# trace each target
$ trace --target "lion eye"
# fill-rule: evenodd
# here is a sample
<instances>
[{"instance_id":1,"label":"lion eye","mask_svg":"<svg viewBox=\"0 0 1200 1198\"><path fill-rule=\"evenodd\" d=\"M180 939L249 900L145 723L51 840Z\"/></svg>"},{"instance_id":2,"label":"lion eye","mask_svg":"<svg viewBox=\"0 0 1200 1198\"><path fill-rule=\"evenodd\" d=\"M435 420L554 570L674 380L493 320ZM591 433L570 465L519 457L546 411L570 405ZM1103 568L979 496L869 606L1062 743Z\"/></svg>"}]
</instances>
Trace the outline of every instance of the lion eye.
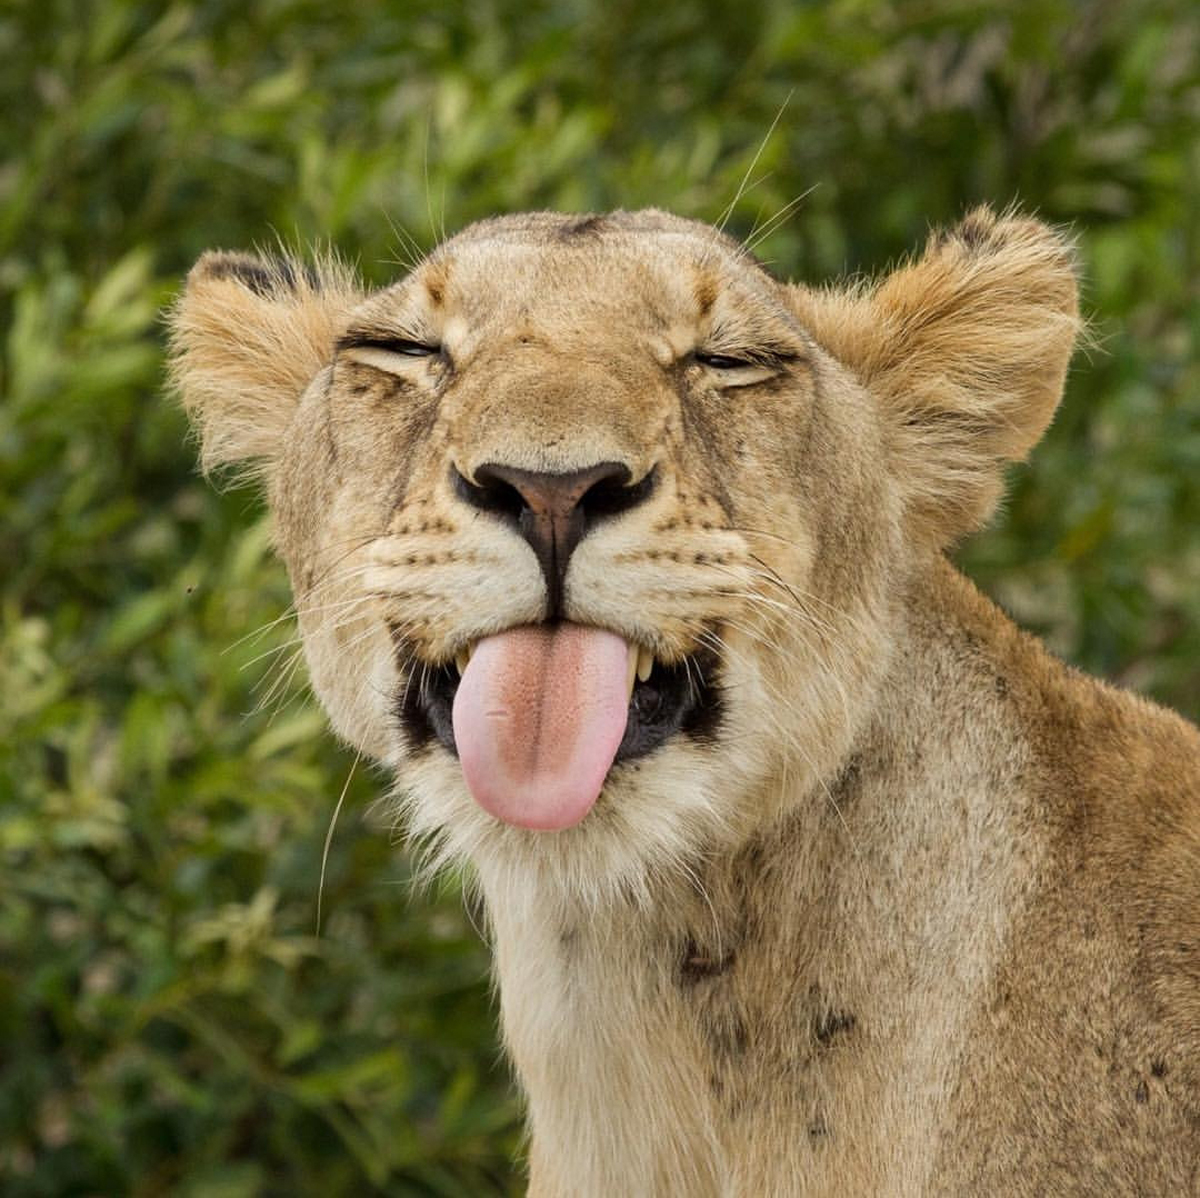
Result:
<instances>
[{"instance_id":1,"label":"lion eye","mask_svg":"<svg viewBox=\"0 0 1200 1198\"><path fill-rule=\"evenodd\" d=\"M352 337L344 339L341 345L341 349L363 349L395 354L406 357L426 357L435 355L441 352L441 345L400 338L379 338L361 339Z\"/></svg>"},{"instance_id":2,"label":"lion eye","mask_svg":"<svg viewBox=\"0 0 1200 1198\"><path fill-rule=\"evenodd\" d=\"M699 364L713 369L728 370L744 369L753 367L758 364L743 359L727 355L702 353L698 351L695 355L695 359Z\"/></svg>"},{"instance_id":3,"label":"lion eye","mask_svg":"<svg viewBox=\"0 0 1200 1198\"><path fill-rule=\"evenodd\" d=\"M342 338L338 345L338 351L354 361L366 366L391 373L404 372L411 369L415 363L424 360L442 358L444 350L440 344L405 338L365 336L351 334Z\"/></svg>"},{"instance_id":4,"label":"lion eye","mask_svg":"<svg viewBox=\"0 0 1200 1198\"><path fill-rule=\"evenodd\" d=\"M375 348L409 357L421 357L432 356L440 353L441 349L439 345L406 340L396 340L376 344Z\"/></svg>"}]
</instances>

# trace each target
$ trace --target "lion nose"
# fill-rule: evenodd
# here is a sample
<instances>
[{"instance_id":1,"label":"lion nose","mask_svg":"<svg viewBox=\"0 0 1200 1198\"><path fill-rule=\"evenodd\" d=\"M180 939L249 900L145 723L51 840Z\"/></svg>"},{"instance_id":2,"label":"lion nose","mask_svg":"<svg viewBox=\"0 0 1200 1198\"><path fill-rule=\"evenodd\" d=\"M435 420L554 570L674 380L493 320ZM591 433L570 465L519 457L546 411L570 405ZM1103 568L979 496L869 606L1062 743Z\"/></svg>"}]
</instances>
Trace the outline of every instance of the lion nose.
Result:
<instances>
[{"instance_id":1,"label":"lion nose","mask_svg":"<svg viewBox=\"0 0 1200 1198\"><path fill-rule=\"evenodd\" d=\"M571 555L584 536L601 520L627 511L647 499L653 489L655 473L653 469L634 485L629 485L631 473L627 466L614 462L602 462L583 469L558 473L533 472L497 463L487 463L475 469L473 483L452 467L454 486L460 497L479 509L500 514L516 528L535 552L549 591L548 619L557 616L561 608L565 577Z\"/></svg>"}]
</instances>

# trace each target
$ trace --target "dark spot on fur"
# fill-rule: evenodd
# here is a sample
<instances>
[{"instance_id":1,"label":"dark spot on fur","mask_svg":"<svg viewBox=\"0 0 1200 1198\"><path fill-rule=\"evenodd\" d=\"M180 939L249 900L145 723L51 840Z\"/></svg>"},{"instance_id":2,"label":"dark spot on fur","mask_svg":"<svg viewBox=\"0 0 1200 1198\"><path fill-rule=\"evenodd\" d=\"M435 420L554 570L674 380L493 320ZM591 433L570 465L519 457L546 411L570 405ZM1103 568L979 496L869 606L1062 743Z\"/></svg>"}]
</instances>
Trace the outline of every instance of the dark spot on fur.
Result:
<instances>
[{"instance_id":1,"label":"dark spot on fur","mask_svg":"<svg viewBox=\"0 0 1200 1198\"><path fill-rule=\"evenodd\" d=\"M982 253L997 247L999 240L994 224L977 216L969 216L957 225L953 232L955 239L969 251L974 254Z\"/></svg>"},{"instance_id":2,"label":"dark spot on fur","mask_svg":"<svg viewBox=\"0 0 1200 1198\"><path fill-rule=\"evenodd\" d=\"M588 214L560 226L557 237L564 242L580 237L598 235L608 229L609 221L604 215L596 214Z\"/></svg>"},{"instance_id":3,"label":"dark spot on fur","mask_svg":"<svg viewBox=\"0 0 1200 1198\"><path fill-rule=\"evenodd\" d=\"M701 948L693 938L689 937L684 946L679 965L679 980L681 985L691 987L706 979L719 976L732 967L736 958L735 952L731 949L719 957Z\"/></svg>"},{"instance_id":4,"label":"dark spot on fur","mask_svg":"<svg viewBox=\"0 0 1200 1198\"><path fill-rule=\"evenodd\" d=\"M207 272L209 277L219 280L227 280L231 279L244 285L255 294L264 297L270 295L273 290L273 282L271 273L264 265L250 258L238 259L226 258L214 263Z\"/></svg>"},{"instance_id":5,"label":"dark spot on fur","mask_svg":"<svg viewBox=\"0 0 1200 1198\"><path fill-rule=\"evenodd\" d=\"M763 840L759 837L755 837L746 844L740 855L741 868L738 873L742 878L757 882L766 861L766 854Z\"/></svg>"},{"instance_id":6,"label":"dark spot on fur","mask_svg":"<svg viewBox=\"0 0 1200 1198\"><path fill-rule=\"evenodd\" d=\"M739 1018L732 1018L728 1025L728 1038L726 1042L731 1054L741 1055L745 1053L749 1046L749 1033L744 1021Z\"/></svg>"},{"instance_id":7,"label":"dark spot on fur","mask_svg":"<svg viewBox=\"0 0 1200 1198\"><path fill-rule=\"evenodd\" d=\"M233 280L240 283L258 296L268 298L278 294L281 288L296 292L298 285L296 266L300 269L309 288L315 291L320 291L320 277L309 264L294 264L286 259L275 257L267 259L237 254L225 254L217 257L206 265L205 276L218 280Z\"/></svg>"},{"instance_id":8,"label":"dark spot on fur","mask_svg":"<svg viewBox=\"0 0 1200 1198\"><path fill-rule=\"evenodd\" d=\"M1150 1064L1150 1072L1153 1077L1160 1079L1166 1076L1167 1072L1167 1066L1165 1062L1162 1058L1154 1058Z\"/></svg>"},{"instance_id":9,"label":"dark spot on fur","mask_svg":"<svg viewBox=\"0 0 1200 1198\"><path fill-rule=\"evenodd\" d=\"M861 776L862 760L861 754L855 753L844 764L834 781L834 788L838 790L853 790L857 785Z\"/></svg>"},{"instance_id":10,"label":"dark spot on fur","mask_svg":"<svg viewBox=\"0 0 1200 1198\"><path fill-rule=\"evenodd\" d=\"M440 307L444 301L444 288L441 280L426 279L426 290L431 304L435 307Z\"/></svg>"},{"instance_id":11,"label":"dark spot on fur","mask_svg":"<svg viewBox=\"0 0 1200 1198\"><path fill-rule=\"evenodd\" d=\"M817 1119L809 1124L807 1130L809 1137L813 1139L822 1139L829 1136L829 1130L827 1125L823 1119Z\"/></svg>"},{"instance_id":12,"label":"dark spot on fur","mask_svg":"<svg viewBox=\"0 0 1200 1198\"><path fill-rule=\"evenodd\" d=\"M957 239L970 248L976 248L985 243L987 235L986 227L975 218L968 218L959 223L957 230Z\"/></svg>"},{"instance_id":13,"label":"dark spot on fur","mask_svg":"<svg viewBox=\"0 0 1200 1198\"><path fill-rule=\"evenodd\" d=\"M1149 1090L1145 1079L1139 1081L1134 1094L1135 1099L1138 1104L1146 1104L1149 1100Z\"/></svg>"},{"instance_id":14,"label":"dark spot on fur","mask_svg":"<svg viewBox=\"0 0 1200 1198\"><path fill-rule=\"evenodd\" d=\"M827 1010L815 1019L813 1025L813 1033L818 1043L823 1047L829 1047L837 1037L844 1035L852 1031L856 1025L856 1016L851 1013L831 1010Z\"/></svg>"},{"instance_id":15,"label":"dark spot on fur","mask_svg":"<svg viewBox=\"0 0 1200 1198\"><path fill-rule=\"evenodd\" d=\"M744 1021L736 1014L726 1009L716 1011L707 1011L701 1015L701 1028L715 1056L726 1059L740 1057L745 1054L749 1045L749 1034Z\"/></svg>"},{"instance_id":16,"label":"dark spot on fur","mask_svg":"<svg viewBox=\"0 0 1200 1198\"><path fill-rule=\"evenodd\" d=\"M717 286L715 281L711 276L705 275L697 280L695 290L695 296L699 317L703 318L709 315L715 303L717 295Z\"/></svg>"}]
</instances>

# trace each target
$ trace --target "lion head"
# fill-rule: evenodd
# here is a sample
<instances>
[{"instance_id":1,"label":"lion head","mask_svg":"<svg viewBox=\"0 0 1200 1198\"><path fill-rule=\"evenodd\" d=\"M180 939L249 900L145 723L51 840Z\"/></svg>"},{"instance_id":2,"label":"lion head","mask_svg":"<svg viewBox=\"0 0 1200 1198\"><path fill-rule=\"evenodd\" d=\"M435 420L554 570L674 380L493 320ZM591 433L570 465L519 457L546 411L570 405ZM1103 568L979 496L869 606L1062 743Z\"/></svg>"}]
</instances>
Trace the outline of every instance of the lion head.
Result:
<instances>
[{"instance_id":1,"label":"lion head","mask_svg":"<svg viewBox=\"0 0 1200 1198\"><path fill-rule=\"evenodd\" d=\"M408 827L447 853L468 857L494 889L531 876L588 901L627 893L814 801L845 761L901 640L907 579L992 512L1006 463L1024 457L1053 416L1077 328L1074 264L1064 240L1038 222L979 210L879 281L821 290L783 283L715 228L655 211L577 217L544 213L484 220L444 242L394 285L365 292L341 264L216 252L201 257L172 316L175 380L202 436L204 466L247 463L261 474L291 579L312 683L339 735L393 770Z\"/></svg>"}]
</instances>

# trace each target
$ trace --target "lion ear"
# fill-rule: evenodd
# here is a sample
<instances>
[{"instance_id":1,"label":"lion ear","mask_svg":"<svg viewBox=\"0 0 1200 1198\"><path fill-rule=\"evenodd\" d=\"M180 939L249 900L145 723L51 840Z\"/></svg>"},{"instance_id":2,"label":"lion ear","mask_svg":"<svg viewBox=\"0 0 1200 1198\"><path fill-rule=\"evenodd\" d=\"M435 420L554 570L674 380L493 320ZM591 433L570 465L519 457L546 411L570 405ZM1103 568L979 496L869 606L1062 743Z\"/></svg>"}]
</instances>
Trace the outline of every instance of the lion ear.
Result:
<instances>
[{"instance_id":1,"label":"lion ear","mask_svg":"<svg viewBox=\"0 0 1200 1198\"><path fill-rule=\"evenodd\" d=\"M169 314L171 378L201 436L201 463L204 470L235 462L266 470L277 456L300 397L316 375L332 359L335 339L347 313L362 297L350 270L332 257L312 265L284 256L254 255L216 251L205 253L190 271L184 290Z\"/></svg>"},{"instance_id":2,"label":"lion ear","mask_svg":"<svg viewBox=\"0 0 1200 1198\"><path fill-rule=\"evenodd\" d=\"M837 292L792 288L797 314L823 346L852 370L879 401L885 423L894 477L901 488L918 532L943 546L984 524L1002 493L1005 464L1023 459L1047 429L1060 398L1069 361L1079 328L1075 256L1069 242L1041 222L977 209L953 229L932 235L922 256L872 284Z\"/></svg>"}]
</instances>

